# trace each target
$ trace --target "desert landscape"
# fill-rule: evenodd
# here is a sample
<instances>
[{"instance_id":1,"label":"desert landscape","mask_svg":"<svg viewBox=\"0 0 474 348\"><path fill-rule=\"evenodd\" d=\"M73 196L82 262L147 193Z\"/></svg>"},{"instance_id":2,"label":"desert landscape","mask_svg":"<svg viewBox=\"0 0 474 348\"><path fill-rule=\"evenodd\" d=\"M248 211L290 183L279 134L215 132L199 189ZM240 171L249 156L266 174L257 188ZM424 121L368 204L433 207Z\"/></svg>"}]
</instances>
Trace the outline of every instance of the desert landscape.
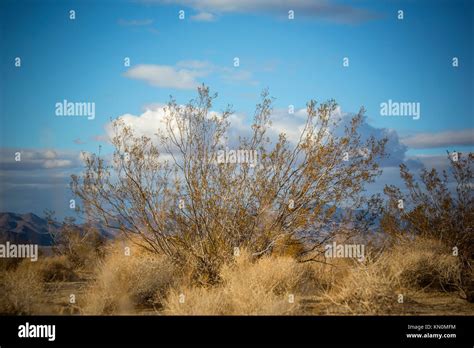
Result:
<instances>
[{"instance_id":1,"label":"desert landscape","mask_svg":"<svg viewBox=\"0 0 474 348\"><path fill-rule=\"evenodd\" d=\"M363 108L338 132L341 120L334 113L338 106L333 100L322 104L307 102L306 123L295 146L288 142L283 132L275 143L265 136L271 124L272 99L265 90L257 107L249 138L240 138L236 148L246 150L240 159L230 153L225 140L229 125L230 110L218 114L210 112L215 97L206 86L200 86L197 98L184 105L177 105L172 98L165 110L165 127L155 138L135 135L134 130L119 119L114 124L114 157L104 158L100 153L84 156L84 172L71 176L71 188L81 204L76 206L77 213L87 218L80 224L70 217L59 222L51 211L43 218L30 214L3 213L0 219L4 241L41 244L37 260L11 257L1 259L1 314L33 315L46 314L71 315L474 315L473 243L474 199L471 186L473 154L447 153L450 169L441 173L426 169L414 174L404 165L400 165L400 175L406 185L403 190L392 185L385 185L384 195L364 196L364 187L382 173L378 162L387 155L384 150L386 139L359 138L359 126L363 119ZM251 151L259 155L252 158L244 157ZM219 150L229 152L219 160ZM448 178L454 180L455 188L449 186Z\"/></svg>"},{"instance_id":2,"label":"desert landscape","mask_svg":"<svg viewBox=\"0 0 474 348\"><path fill-rule=\"evenodd\" d=\"M100 252L104 255L99 259L89 251L75 256L84 257L83 265L76 267L67 254L45 257L34 263L26 260L15 266L2 264L2 314L66 315L287 315L474 315L474 304L467 301L460 285L460 266L457 259L449 254L440 243L420 238L415 241L409 240L402 242L392 249L365 261L339 260L333 263L298 263L294 256L283 252L253 260L251 255L244 250L232 263L221 270L222 283L212 286L197 286L192 280L192 268L178 269L165 257L160 257L137 248L131 248L129 257L125 254L124 241L111 242ZM83 246L75 246L84 252ZM400 303L400 293L404 299Z\"/></svg>"}]
</instances>

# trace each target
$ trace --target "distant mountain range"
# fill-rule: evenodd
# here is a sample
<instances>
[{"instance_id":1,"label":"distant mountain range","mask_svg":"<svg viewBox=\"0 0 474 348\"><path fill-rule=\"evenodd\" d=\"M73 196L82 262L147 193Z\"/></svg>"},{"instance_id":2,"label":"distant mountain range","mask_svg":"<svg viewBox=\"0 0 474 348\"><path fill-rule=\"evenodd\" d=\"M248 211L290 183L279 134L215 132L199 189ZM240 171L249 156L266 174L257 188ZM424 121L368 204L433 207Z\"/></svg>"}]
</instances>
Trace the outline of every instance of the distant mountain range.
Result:
<instances>
[{"instance_id":1,"label":"distant mountain range","mask_svg":"<svg viewBox=\"0 0 474 348\"><path fill-rule=\"evenodd\" d=\"M54 226L49 225L46 219L41 218L32 213L22 214L18 214L9 212L0 213L0 239L3 241L9 241L12 243L32 243L42 245L52 245L52 239L48 228L54 228Z\"/></svg>"},{"instance_id":2,"label":"distant mountain range","mask_svg":"<svg viewBox=\"0 0 474 348\"><path fill-rule=\"evenodd\" d=\"M0 212L0 242L10 241L10 243L23 244L37 244L43 246L52 246L53 240L50 234L58 231L61 225L58 223L49 224L47 220L32 213L20 214L9 212ZM99 230L102 235L108 238L113 238L116 234L107 230L98 224L92 224L93 227ZM86 224L78 225L78 226L84 228Z\"/></svg>"},{"instance_id":3,"label":"distant mountain range","mask_svg":"<svg viewBox=\"0 0 474 348\"><path fill-rule=\"evenodd\" d=\"M47 220L32 213L21 214L9 212L0 212L0 243L9 242L19 244L37 244L43 246L50 246L54 243L51 234L56 232L61 228L61 223L55 223L49 224ZM113 238L117 235L117 231L105 228L98 222L89 222L84 224L77 224L78 227L85 231L87 227L91 227L99 231L105 238ZM305 231L301 231L299 235L310 235L312 231L317 230L322 233L329 227L324 225L315 225L312 229ZM338 224L342 221L343 210L338 208L333 218L333 223ZM376 227L379 223L377 218Z\"/></svg>"}]
</instances>

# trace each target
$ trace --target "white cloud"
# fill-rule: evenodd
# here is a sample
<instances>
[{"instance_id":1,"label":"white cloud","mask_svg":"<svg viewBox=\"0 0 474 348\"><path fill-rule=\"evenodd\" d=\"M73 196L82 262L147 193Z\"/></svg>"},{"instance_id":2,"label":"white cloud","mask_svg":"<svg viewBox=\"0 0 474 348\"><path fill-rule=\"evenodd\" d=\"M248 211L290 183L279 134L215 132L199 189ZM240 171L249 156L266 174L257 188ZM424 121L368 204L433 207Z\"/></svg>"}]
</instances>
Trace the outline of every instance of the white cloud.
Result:
<instances>
[{"instance_id":1,"label":"white cloud","mask_svg":"<svg viewBox=\"0 0 474 348\"><path fill-rule=\"evenodd\" d=\"M135 135L139 136L143 135L149 137L158 145L158 138L156 134L163 131L166 131L165 117L167 116L166 105L162 103L153 103L145 106L145 111L139 115L135 115L127 113L116 118L120 120L127 126L133 129ZM230 117L232 127L230 131L234 135L230 137L238 138L239 135L244 135L248 128L244 126L245 116L241 114L232 114ZM110 139L115 136L112 121L106 124L105 129L107 138ZM208 116L220 115L220 113L213 111L211 111ZM174 123L170 126L176 129Z\"/></svg>"},{"instance_id":2,"label":"white cloud","mask_svg":"<svg viewBox=\"0 0 474 348\"><path fill-rule=\"evenodd\" d=\"M421 155L416 155L408 156L408 160L416 160L422 163L424 167L429 168L435 168L439 170L447 169L449 167L450 163L447 154L441 155L425 155L419 154Z\"/></svg>"},{"instance_id":3,"label":"white cloud","mask_svg":"<svg viewBox=\"0 0 474 348\"><path fill-rule=\"evenodd\" d=\"M389 156L381 161L381 166L385 167L396 166L406 161L405 155L407 150L406 146L400 142L397 131L383 128L376 128L369 124L366 116L359 128L359 132L362 143L373 136L377 139L387 138L387 142L385 146L385 151ZM274 110L272 117L272 126L270 131L275 139L279 133L283 132L287 135L287 139L295 144L298 140L305 123L307 113L306 108L296 109L294 114L288 114L288 109L280 109ZM355 114L343 112L338 106L331 116L332 119L340 121L339 126L331 132L337 135L342 135L345 126L349 126L352 118ZM410 164L415 167L420 167L422 164L413 159Z\"/></svg>"},{"instance_id":4,"label":"white cloud","mask_svg":"<svg viewBox=\"0 0 474 348\"><path fill-rule=\"evenodd\" d=\"M54 159L58 156L55 150L46 150L46 151L38 153L26 152L28 153L26 153L28 157L33 158L33 156L40 157L47 159Z\"/></svg>"},{"instance_id":5,"label":"white cloud","mask_svg":"<svg viewBox=\"0 0 474 348\"><path fill-rule=\"evenodd\" d=\"M125 114L118 117L127 126L131 127L137 135L144 135L154 139L156 133L160 130L165 130L165 125L163 121L166 115L165 112L164 105L158 103L152 105L148 108L141 114L137 116L130 114ZM112 126L112 123L108 123L105 128L109 139L114 136L114 130Z\"/></svg>"},{"instance_id":6,"label":"white cloud","mask_svg":"<svg viewBox=\"0 0 474 348\"><path fill-rule=\"evenodd\" d=\"M207 61L191 60L178 61L175 66L163 65L156 65L144 64L135 66L129 69L125 74L126 77L144 81L155 87L182 89L195 89L200 83L199 78L205 77L214 74L219 78L226 82L246 82L256 84L250 71L240 68L221 67L213 64Z\"/></svg>"},{"instance_id":7,"label":"white cloud","mask_svg":"<svg viewBox=\"0 0 474 348\"><path fill-rule=\"evenodd\" d=\"M192 20L202 22L211 22L215 20L215 16L211 13L207 12L201 12L197 14L192 16L191 17Z\"/></svg>"},{"instance_id":8,"label":"white cloud","mask_svg":"<svg viewBox=\"0 0 474 348\"><path fill-rule=\"evenodd\" d=\"M195 78L205 76L204 72L199 70L179 69L171 66L161 65L146 65L144 64L135 66L128 70L124 76L134 79L142 80L147 82L153 86L167 88L165 87L180 89L194 89L200 84Z\"/></svg>"},{"instance_id":9,"label":"white cloud","mask_svg":"<svg viewBox=\"0 0 474 348\"><path fill-rule=\"evenodd\" d=\"M401 139L402 143L403 143L411 148L434 148L441 147L474 145L474 129L464 129L466 130L452 131L447 131L435 133L420 133L406 137Z\"/></svg>"},{"instance_id":10,"label":"white cloud","mask_svg":"<svg viewBox=\"0 0 474 348\"><path fill-rule=\"evenodd\" d=\"M88 160L92 158L92 153L87 151L81 151L78 156L78 159L82 162L86 162L84 161Z\"/></svg>"},{"instance_id":11,"label":"white cloud","mask_svg":"<svg viewBox=\"0 0 474 348\"><path fill-rule=\"evenodd\" d=\"M43 168L48 169L54 168L71 167L71 165L74 163L70 160L52 159L54 160L47 160L43 162Z\"/></svg>"},{"instance_id":12,"label":"white cloud","mask_svg":"<svg viewBox=\"0 0 474 348\"><path fill-rule=\"evenodd\" d=\"M396 166L409 160L409 165L414 168L421 167L421 163L415 158L410 159L406 158L407 147L399 141L397 131L380 128L376 128L367 123L366 118L360 127L361 142L373 136L377 139L387 138L386 151L390 156L382 161L381 165L385 167ZM299 139L300 135L303 130L306 118L306 108L296 109L294 114L288 114L288 109L275 109L271 116L272 123L267 133L272 141L276 142L280 133L285 133L289 142L295 144ZM165 113L164 104L157 103L148 105L143 113L139 115L125 114L118 117L127 125L134 129L137 135L145 135L153 139L157 139L155 135L159 130L165 130L163 121L165 117ZM237 113L230 116L230 127L228 131L229 146L239 146L235 143L239 137L251 137L251 130L247 115ZM353 115L352 113L345 113L338 107L331 117L341 120L340 126L334 130L335 134L341 134L344 126L348 126ZM113 137L113 129L111 123L106 125L106 132L109 137Z\"/></svg>"},{"instance_id":13,"label":"white cloud","mask_svg":"<svg viewBox=\"0 0 474 348\"><path fill-rule=\"evenodd\" d=\"M49 149L31 149L9 148L0 148L0 170L17 171L28 171L46 169L65 169L74 168L82 165L77 157L77 153L69 151L60 151ZM21 154L20 161L15 161L15 155L18 151Z\"/></svg>"}]
</instances>

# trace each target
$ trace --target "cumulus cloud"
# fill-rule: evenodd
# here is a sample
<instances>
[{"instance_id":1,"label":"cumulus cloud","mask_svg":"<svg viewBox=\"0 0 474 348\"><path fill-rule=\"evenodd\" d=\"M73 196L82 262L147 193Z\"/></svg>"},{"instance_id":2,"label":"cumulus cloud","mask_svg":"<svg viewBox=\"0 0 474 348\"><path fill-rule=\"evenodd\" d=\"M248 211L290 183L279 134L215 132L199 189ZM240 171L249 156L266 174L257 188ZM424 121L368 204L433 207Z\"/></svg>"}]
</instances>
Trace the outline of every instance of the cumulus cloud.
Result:
<instances>
[{"instance_id":1,"label":"cumulus cloud","mask_svg":"<svg viewBox=\"0 0 474 348\"><path fill-rule=\"evenodd\" d=\"M373 136L377 139L387 138L386 151L390 156L382 161L381 165L385 167L397 166L402 163L408 163L413 168L420 167L423 165L415 158L406 159L407 146L401 143L396 131L383 128L376 128L370 125L365 118L360 128L361 141L364 141ZM300 135L303 130L306 118L306 108L295 109L294 114L289 114L287 109L275 109L271 116L272 124L267 133L271 140L276 142L280 133L285 133L289 141L294 144L299 140ZM159 130L164 130L164 123L165 113L164 104L150 104L140 115L126 114L117 117L130 127L139 135L145 135L153 139ZM239 137L251 137L251 129L248 120L248 115L237 113L230 116L230 128L227 135L229 142L228 146L238 146L237 142ZM339 107L332 116L340 120L340 124L338 128L333 130L334 134L341 135L345 126L348 126L354 114L342 112ZM113 129L110 122L105 128L108 138L113 137Z\"/></svg>"},{"instance_id":2,"label":"cumulus cloud","mask_svg":"<svg viewBox=\"0 0 474 348\"><path fill-rule=\"evenodd\" d=\"M387 138L387 142L385 146L385 151L389 156L381 161L381 166L386 167L397 166L407 160L406 153L408 149L405 144L401 143L398 133L392 129L374 127L367 122L367 117L364 117L364 121L360 127L359 131L361 135L361 140L363 141L367 140L370 136L374 136L377 139ZM349 114L343 114L343 118L342 125L349 125L350 120L354 114L347 113ZM421 167L421 163L417 162L414 158L410 163L411 167Z\"/></svg>"},{"instance_id":3,"label":"cumulus cloud","mask_svg":"<svg viewBox=\"0 0 474 348\"><path fill-rule=\"evenodd\" d=\"M406 160L405 155L408 149L406 145L402 144L396 131L384 128L378 128L374 127L368 123L368 118L365 116L363 121L359 128L359 132L362 143L373 136L377 139L387 138L386 148L386 152L390 155L381 161L381 165L385 167L397 166ZM282 132L286 133L288 139L294 143L298 140L303 129L307 114L305 108L295 110L294 114L289 115L288 110L284 109L275 110L272 116L272 125L271 129L275 137ZM339 126L331 131L338 136L342 135L345 127L350 125L351 120L354 116L354 113L349 113L343 112L339 106L333 113L331 117L340 121ZM413 159L411 164L418 167L422 164Z\"/></svg>"},{"instance_id":4,"label":"cumulus cloud","mask_svg":"<svg viewBox=\"0 0 474 348\"><path fill-rule=\"evenodd\" d=\"M412 148L420 149L421 148L436 148L440 147L461 146L470 146L474 145L474 128L462 130L427 133L420 133L406 137L402 138L401 141L406 145Z\"/></svg>"},{"instance_id":5,"label":"cumulus cloud","mask_svg":"<svg viewBox=\"0 0 474 348\"><path fill-rule=\"evenodd\" d=\"M137 135L144 135L153 138L159 130L165 130L164 123L165 113L164 104L157 103L149 105L143 113L139 115L135 115L127 113L120 116L117 119L121 120L127 126L131 127ZM111 122L108 122L105 127L106 133L110 140L115 134Z\"/></svg>"},{"instance_id":6,"label":"cumulus cloud","mask_svg":"<svg viewBox=\"0 0 474 348\"><path fill-rule=\"evenodd\" d=\"M337 3L329 0L243 0L236 1L234 0L141 0L141 2L149 4L153 3L165 5L177 5L191 8L201 13L215 13L219 14L230 13L249 13L270 14L276 16L287 16L289 10L295 11L295 17L299 16L309 18L327 20L340 23L357 23L369 20L378 17L378 14L366 9Z\"/></svg>"}]
</instances>

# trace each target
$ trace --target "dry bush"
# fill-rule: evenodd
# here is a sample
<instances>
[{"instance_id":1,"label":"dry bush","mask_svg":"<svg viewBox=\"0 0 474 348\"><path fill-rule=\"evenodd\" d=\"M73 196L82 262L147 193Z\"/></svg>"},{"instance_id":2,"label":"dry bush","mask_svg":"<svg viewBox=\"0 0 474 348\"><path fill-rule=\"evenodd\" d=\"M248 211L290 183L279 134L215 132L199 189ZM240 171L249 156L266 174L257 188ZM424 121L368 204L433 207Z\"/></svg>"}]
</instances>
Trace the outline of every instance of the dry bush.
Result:
<instances>
[{"instance_id":1,"label":"dry bush","mask_svg":"<svg viewBox=\"0 0 474 348\"><path fill-rule=\"evenodd\" d=\"M296 291L303 275L303 267L290 257L266 256L254 261L248 252L244 251L236 258L235 263L222 266L220 274L223 283L208 288L188 286L172 289L165 303L165 313L176 315L271 315L294 314L298 309L298 296ZM179 303L181 293L186 297L184 303ZM289 302L289 294L294 294L294 303Z\"/></svg>"},{"instance_id":2,"label":"dry bush","mask_svg":"<svg viewBox=\"0 0 474 348\"><path fill-rule=\"evenodd\" d=\"M73 263L64 255L59 255L57 256L47 257L40 259L33 265L43 281L47 282L68 281L77 281L79 278L76 272Z\"/></svg>"},{"instance_id":3,"label":"dry bush","mask_svg":"<svg viewBox=\"0 0 474 348\"><path fill-rule=\"evenodd\" d=\"M18 258L0 258L0 273L12 270L15 270L23 260L24 259Z\"/></svg>"},{"instance_id":4,"label":"dry bush","mask_svg":"<svg viewBox=\"0 0 474 348\"><path fill-rule=\"evenodd\" d=\"M395 240L404 236L408 235L438 240L450 250L457 249L461 268L460 285L468 301L474 302L474 191L471 186L474 178L474 153L463 154L455 152L447 154L451 166L439 173L436 169L422 169L418 178L404 165L400 165L400 174L406 188L402 190L392 185L385 187L384 191L389 199L381 223L383 230ZM402 209L400 203L404 203ZM428 263L425 267L430 267Z\"/></svg>"},{"instance_id":5,"label":"dry bush","mask_svg":"<svg viewBox=\"0 0 474 348\"><path fill-rule=\"evenodd\" d=\"M35 314L41 306L41 302L44 295L43 281L40 274L36 271L35 267L31 267L31 262L28 260L22 262L14 269L4 271L0 273L0 314L26 315Z\"/></svg>"},{"instance_id":6,"label":"dry bush","mask_svg":"<svg viewBox=\"0 0 474 348\"><path fill-rule=\"evenodd\" d=\"M56 255L66 257L69 263L77 270L92 270L96 265L98 260L103 257L103 251L106 241L106 239L95 226L87 223L81 226L77 225L74 218L67 217L60 223L56 220L52 211L45 211L48 222L52 226L50 234L53 240L53 250Z\"/></svg>"},{"instance_id":7,"label":"dry bush","mask_svg":"<svg viewBox=\"0 0 474 348\"><path fill-rule=\"evenodd\" d=\"M86 169L81 176L72 176L72 189L83 204L82 211L91 218L128 235L132 234L141 236L141 246L151 251L166 254L181 266L191 257L199 273L205 276L199 281L214 284L221 282L218 275L222 265L232 260L234 247L246 248L256 255L270 254L279 241L297 238L300 231L312 231L317 238L321 229L315 228L316 224L325 225L332 219L339 205L355 208L364 203L362 193L366 183L372 182L381 172L377 161L384 156L385 139L361 136L360 129L364 119L363 109L345 124L336 112L337 104L332 100L318 105L313 99L307 103L305 122L300 129L299 138L293 142L283 133L272 139L271 129L272 100L266 91L262 93L262 100L256 107L253 121L246 136L233 140L230 124L232 111L229 107L219 114L211 110L216 95L211 94L208 87L198 87L198 97L185 105L179 105L173 98L165 108L162 127L151 137L140 134L120 118L112 123L114 152L112 161L99 153L84 156ZM229 147L244 154L243 164L235 161L220 161ZM257 154L252 164L248 161L250 154Z\"/></svg>"},{"instance_id":8,"label":"dry bush","mask_svg":"<svg viewBox=\"0 0 474 348\"><path fill-rule=\"evenodd\" d=\"M384 259L374 260L369 259L360 263L354 260L343 278L336 282L323 294L322 298L326 300L331 304L327 309L329 313L348 312L355 314L373 314L388 313L396 305L397 297L400 288L397 277L393 274L387 271Z\"/></svg>"},{"instance_id":9,"label":"dry bush","mask_svg":"<svg viewBox=\"0 0 474 348\"><path fill-rule=\"evenodd\" d=\"M130 247L130 256L125 255L124 244L120 240L110 246L104 261L99 264L96 274L96 278L91 286L87 291L82 307L85 314L120 314L133 312L136 307L154 305L156 301L165 296L167 289L176 281L175 269L167 257L158 255L136 247Z\"/></svg>"},{"instance_id":10,"label":"dry bush","mask_svg":"<svg viewBox=\"0 0 474 348\"><path fill-rule=\"evenodd\" d=\"M335 267L343 269L340 278L335 280L331 287L321 296L335 306L327 308L329 312L338 312L343 311L355 314L386 314L396 310L403 305L398 303L398 295L403 294L405 302L413 292L428 289L453 289L460 285L460 262L456 257L452 256L443 244L436 240L423 238L399 240L399 243L381 252L377 250L367 256L365 262L360 262L353 260L340 261Z\"/></svg>"},{"instance_id":11,"label":"dry bush","mask_svg":"<svg viewBox=\"0 0 474 348\"><path fill-rule=\"evenodd\" d=\"M444 245L440 241L427 238L420 237L413 239L405 240L394 246L389 253L390 263L390 271L398 276L401 284L407 287L415 289L452 290L457 289L461 286L461 264L459 258L452 255L452 252Z\"/></svg>"}]
</instances>

